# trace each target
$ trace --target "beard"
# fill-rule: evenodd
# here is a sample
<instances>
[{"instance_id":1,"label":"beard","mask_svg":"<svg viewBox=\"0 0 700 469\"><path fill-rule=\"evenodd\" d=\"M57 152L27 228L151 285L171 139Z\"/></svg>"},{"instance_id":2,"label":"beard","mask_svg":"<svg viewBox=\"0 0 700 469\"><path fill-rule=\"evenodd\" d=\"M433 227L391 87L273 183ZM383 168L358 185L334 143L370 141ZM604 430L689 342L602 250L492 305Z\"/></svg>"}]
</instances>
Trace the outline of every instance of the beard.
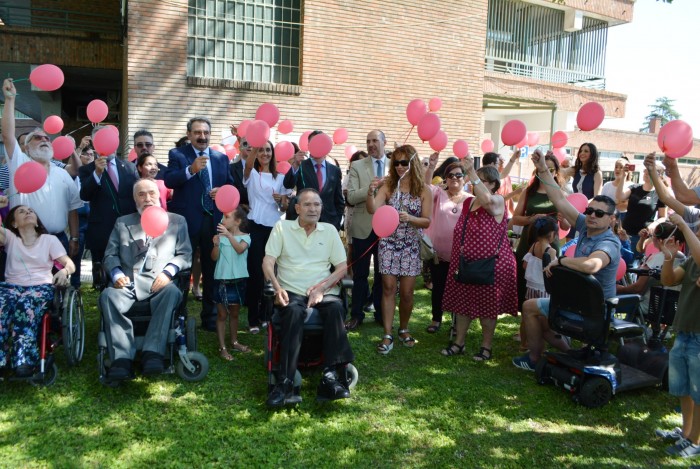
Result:
<instances>
[{"instance_id":1,"label":"beard","mask_svg":"<svg viewBox=\"0 0 700 469\"><path fill-rule=\"evenodd\" d=\"M52 159L54 154L53 147L50 145L45 146L43 145L33 149L28 149L29 157L36 161L43 163L47 163Z\"/></svg>"}]
</instances>

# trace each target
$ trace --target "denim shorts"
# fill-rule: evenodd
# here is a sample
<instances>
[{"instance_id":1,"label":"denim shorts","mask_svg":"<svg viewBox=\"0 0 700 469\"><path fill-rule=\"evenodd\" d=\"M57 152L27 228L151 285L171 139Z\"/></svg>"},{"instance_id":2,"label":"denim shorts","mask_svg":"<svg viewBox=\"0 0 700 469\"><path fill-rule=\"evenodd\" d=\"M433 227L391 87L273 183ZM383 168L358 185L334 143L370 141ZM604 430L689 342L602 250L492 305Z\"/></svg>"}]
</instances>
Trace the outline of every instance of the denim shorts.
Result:
<instances>
[{"instance_id":1,"label":"denim shorts","mask_svg":"<svg viewBox=\"0 0 700 469\"><path fill-rule=\"evenodd\" d=\"M540 313L546 317L548 317L549 313L550 302L550 298L538 298L536 299L537 303L537 306L539 310Z\"/></svg>"},{"instance_id":2,"label":"denim shorts","mask_svg":"<svg viewBox=\"0 0 700 469\"><path fill-rule=\"evenodd\" d=\"M245 300L245 295L247 279L238 279L234 280L215 280L214 287L214 301L218 304L228 305L243 304Z\"/></svg>"},{"instance_id":3,"label":"denim shorts","mask_svg":"<svg viewBox=\"0 0 700 469\"><path fill-rule=\"evenodd\" d=\"M690 396L696 404L700 404L700 334L696 333L677 333L675 338L674 345L669 354L669 394L676 396Z\"/></svg>"}]
</instances>

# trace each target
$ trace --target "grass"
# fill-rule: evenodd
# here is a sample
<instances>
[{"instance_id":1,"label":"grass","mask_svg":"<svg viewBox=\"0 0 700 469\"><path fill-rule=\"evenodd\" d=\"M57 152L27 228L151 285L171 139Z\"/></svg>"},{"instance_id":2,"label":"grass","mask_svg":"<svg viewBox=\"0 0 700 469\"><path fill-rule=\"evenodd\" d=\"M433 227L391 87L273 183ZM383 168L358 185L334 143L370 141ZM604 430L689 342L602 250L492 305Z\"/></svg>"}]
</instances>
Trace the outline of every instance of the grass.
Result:
<instances>
[{"instance_id":1,"label":"grass","mask_svg":"<svg viewBox=\"0 0 700 469\"><path fill-rule=\"evenodd\" d=\"M430 319L428 291L416 291L416 306L411 324L418 343L412 351L398 344L387 357L374 352L383 331L369 322L350 335L361 380L349 401L321 404L314 402L319 370L305 370L302 392L304 402L297 408L270 412L264 405L267 392L263 353L264 335L240 334L240 340L255 350L249 354L236 354L233 363L219 359L215 334L199 332L199 350L209 357L211 368L205 381L190 384L170 375L147 379L140 378L112 390L97 383L96 354L97 315L95 294L86 287L87 345L83 362L75 368L66 367L60 349L57 358L60 373L53 387L39 388L23 383L0 383L0 467L349 467L663 467L687 467L689 463L665 456L666 444L652 437L656 426L671 427L680 424L680 416L674 411L677 401L661 390L649 389L621 394L605 407L593 410L576 405L560 388L536 385L532 374L514 368L509 360L517 354L518 344L510 339L518 327L514 317L499 320L494 347L494 359L485 363L474 363L469 356L478 350L480 329L474 324L467 341L468 355L446 358L437 353L447 344L447 326L434 335L423 332ZM198 317L199 304L191 303L190 312Z\"/></svg>"}]
</instances>

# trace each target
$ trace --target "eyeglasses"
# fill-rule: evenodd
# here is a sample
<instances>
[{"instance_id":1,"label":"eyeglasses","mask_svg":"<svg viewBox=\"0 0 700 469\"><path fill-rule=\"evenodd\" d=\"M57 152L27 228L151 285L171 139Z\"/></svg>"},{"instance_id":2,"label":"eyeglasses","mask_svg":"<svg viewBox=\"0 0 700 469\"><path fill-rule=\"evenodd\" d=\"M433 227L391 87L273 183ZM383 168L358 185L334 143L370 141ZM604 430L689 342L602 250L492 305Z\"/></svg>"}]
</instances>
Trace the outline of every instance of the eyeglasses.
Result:
<instances>
[{"instance_id":1,"label":"eyeglasses","mask_svg":"<svg viewBox=\"0 0 700 469\"><path fill-rule=\"evenodd\" d=\"M584 215L588 215L595 214L596 218L601 218L606 215L612 215L612 213L606 212L600 209L594 209L590 207L588 207L583 211Z\"/></svg>"},{"instance_id":2,"label":"eyeglasses","mask_svg":"<svg viewBox=\"0 0 700 469\"><path fill-rule=\"evenodd\" d=\"M393 162L393 166L395 166L395 167L400 165L401 166L407 167L409 165L409 161L407 160L396 160Z\"/></svg>"},{"instance_id":3,"label":"eyeglasses","mask_svg":"<svg viewBox=\"0 0 700 469\"><path fill-rule=\"evenodd\" d=\"M451 173L446 176L449 179L459 179L463 177L464 175L461 173Z\"/></svg>"},{"instance_id":4,"label":"eyeglasses","mask_svg":"<svg viewBox=\"0 0 700 469\"><path fill-rule=\"evenodd\" d=\"M153 147L154 144L150 142L140 142L135 144L135 146L138 148L149 148Z\"/></svg>"},{"instance_id":5,"label":"eyeglasses","mask_svg":"<svg viewBox=\"0 0 700 469\"><path fill-rule=\"evenodd\" d=\"M50 138L48 136L44 135L34 135L31 140L37 139L43 141L49 142L50 140Z\"/></svg>"}]
</instances>

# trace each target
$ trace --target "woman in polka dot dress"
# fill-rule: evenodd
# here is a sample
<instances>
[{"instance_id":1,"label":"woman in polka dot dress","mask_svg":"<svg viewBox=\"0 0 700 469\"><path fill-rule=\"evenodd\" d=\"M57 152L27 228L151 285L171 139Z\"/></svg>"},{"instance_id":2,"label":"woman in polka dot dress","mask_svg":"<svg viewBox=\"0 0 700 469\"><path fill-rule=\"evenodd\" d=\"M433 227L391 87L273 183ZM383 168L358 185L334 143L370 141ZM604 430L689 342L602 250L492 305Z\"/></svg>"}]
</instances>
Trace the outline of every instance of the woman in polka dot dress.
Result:
<instances>
[{"instance_id":1,"label":"woman in polka dot dress","mask_svg":"<svg viewBox=\"0 0 700 469\"><path fill-rule=\"evenodd\" d=\"M455 341L450 343L441 353L446 356L464 354L466 334L473 319L479 319L482 329L482 343L479 351L473 357L477 362L491 359L492 342L498 315L503 314L517 315L516 261L506 237L507 225L505 214L505 205L503 197L495 194L500 185L500 177L495 167L483 167L475 172L472 157L468 156L465 160L467 175L472 183L475 196L465 200L460 218L456 225L450 263L450 268L443 300L443 309L456 314L456 332ZM494 285L468 285L457 282L454 277L462 253L468 260L476 260L493 256L497 251L499 256L496 262Z\"/></svg>"}]
</instances>

